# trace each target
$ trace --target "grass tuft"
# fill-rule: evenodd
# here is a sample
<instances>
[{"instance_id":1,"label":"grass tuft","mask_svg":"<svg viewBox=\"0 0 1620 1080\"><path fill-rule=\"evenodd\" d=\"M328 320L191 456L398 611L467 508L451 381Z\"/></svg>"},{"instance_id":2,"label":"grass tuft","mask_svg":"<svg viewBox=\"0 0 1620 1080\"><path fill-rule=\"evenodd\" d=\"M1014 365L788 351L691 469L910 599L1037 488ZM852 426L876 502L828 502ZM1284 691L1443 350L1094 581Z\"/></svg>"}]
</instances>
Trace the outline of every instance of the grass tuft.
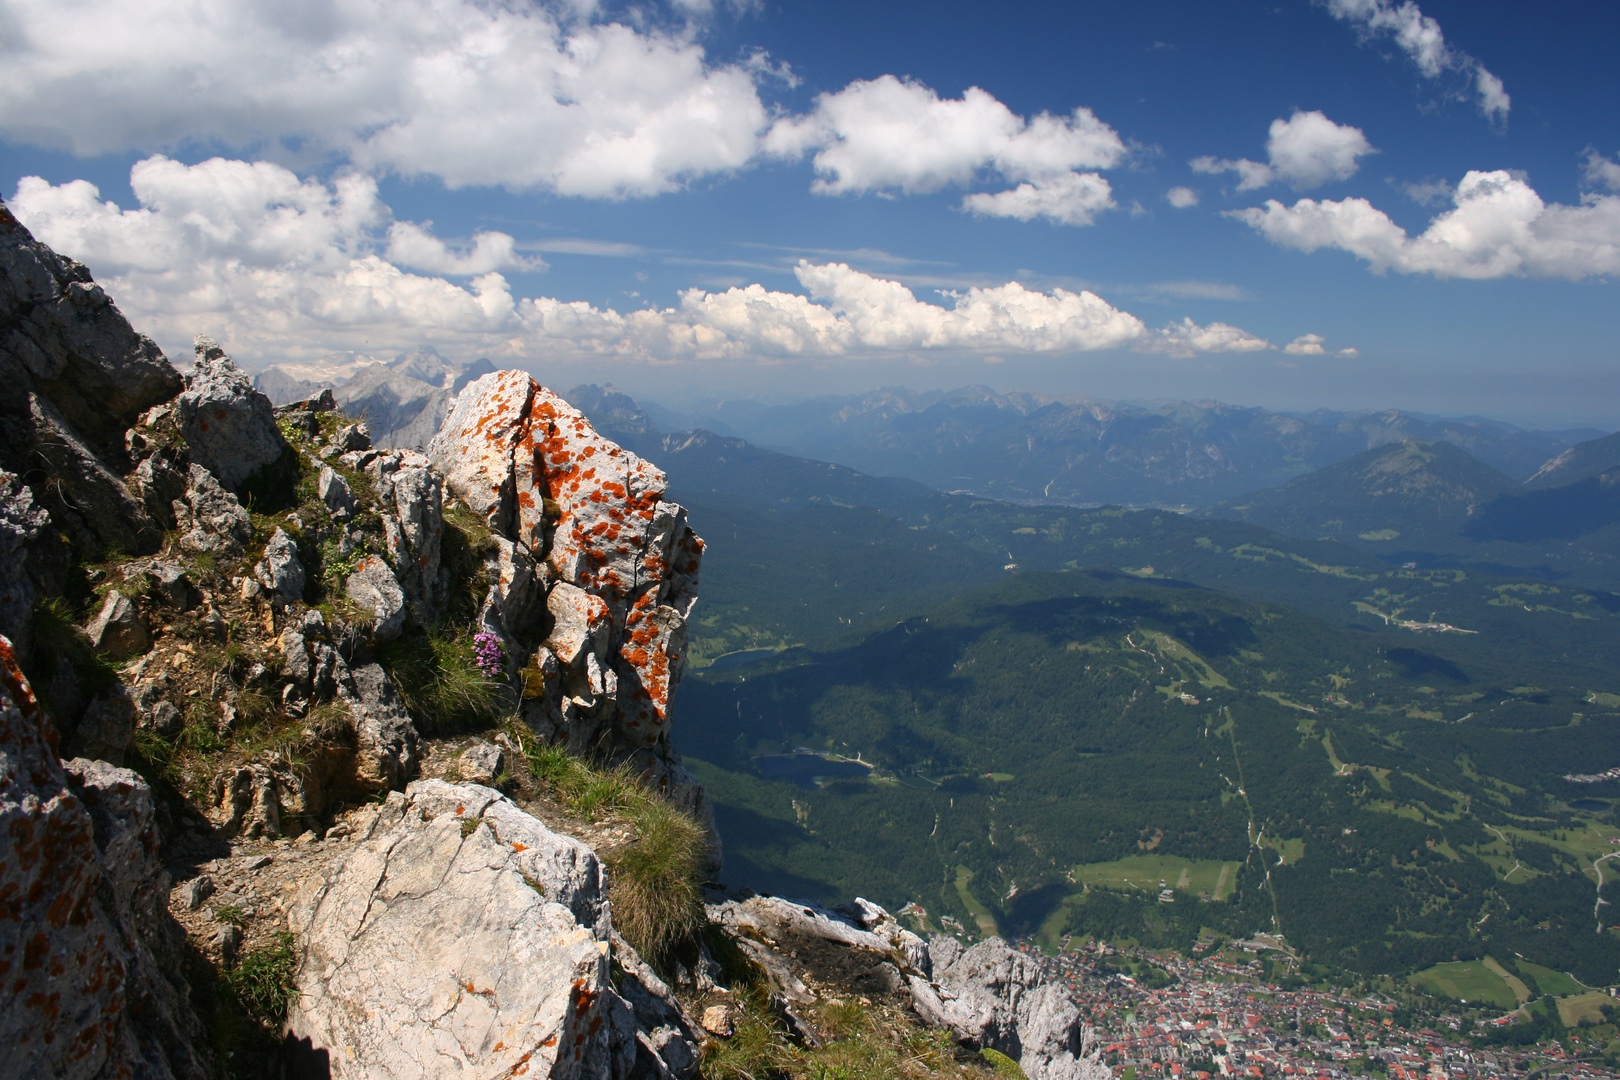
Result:
<instances>
[{"instance_id":1,"label":"grass tuft","mask_svg":"<svg viewBox=\"0 0 1620 1080\"><path fill-rule=\"evenodd\" d=\"M268 1027L279 1027L285 1020L287 1010L295 994L294 982L297 960L293 947L294 935L284 932L277 935L273 943L246 951L237 967L226 976L240 1003L253 1018Z\"/></svg>"},{"instance_id":2,"label":"grass tuft","mask_svg":"<svg viewBox=\"0 0 1620 1080\"><path fill-rule=\"evenodd\" d=\"M657 970L668 970L678 951L693 941L705 923L699 868L708 851L707 837L698 823L655 795L640 788L629 815L636 832L635 841L609 856L609 896L615 926L630 944Z\"/></svg>"},{"instance_id":3,"label":"grass tuft","mask_svg":"<svg viewBox=\"0 0 1620 1080\"><path fill-rule=\"evenodd\" d=\"M381 647L379 657L424 735L493 727L501 713L501 684L487 678L476 666L471 632L433 630L409 634Z\"/></svg>"}]
</instances>

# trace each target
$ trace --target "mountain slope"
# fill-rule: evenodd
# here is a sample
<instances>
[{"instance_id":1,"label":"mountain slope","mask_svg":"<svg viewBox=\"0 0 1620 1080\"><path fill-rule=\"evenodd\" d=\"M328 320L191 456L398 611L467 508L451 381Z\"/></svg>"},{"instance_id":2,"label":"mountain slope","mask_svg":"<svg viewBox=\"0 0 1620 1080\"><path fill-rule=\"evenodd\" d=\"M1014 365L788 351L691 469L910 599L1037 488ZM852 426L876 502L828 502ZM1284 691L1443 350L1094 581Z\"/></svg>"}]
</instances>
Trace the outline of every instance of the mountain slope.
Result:
<instances>
[{"instance_id":1,"label":"mountain slope","mask_svg":"<svg viewBox=\"0 0 1620 1080\"><path fill-rule=\"evenodd\" d=\"M1597 476L1620 468L1620 432L1578 444L1546 463L1524 482L1526 490L1536 490L1566 485Z\"/></svg>"},{"instance_id":2,"label":"mountain slope","mask_svg":"<svg viewBox=\"0 0 1620 1080\"><path fill-rule=\"evenodd\" d=\"M1482 505L1518 489L1518 484L1451 444L1408 440L1373 449L1275 488L1223 504L1211 511L1212 515L1255 523L1290 536L1365 542L1401 540L1403 544L1452 541Z\"/></svg>"}]
</instances>

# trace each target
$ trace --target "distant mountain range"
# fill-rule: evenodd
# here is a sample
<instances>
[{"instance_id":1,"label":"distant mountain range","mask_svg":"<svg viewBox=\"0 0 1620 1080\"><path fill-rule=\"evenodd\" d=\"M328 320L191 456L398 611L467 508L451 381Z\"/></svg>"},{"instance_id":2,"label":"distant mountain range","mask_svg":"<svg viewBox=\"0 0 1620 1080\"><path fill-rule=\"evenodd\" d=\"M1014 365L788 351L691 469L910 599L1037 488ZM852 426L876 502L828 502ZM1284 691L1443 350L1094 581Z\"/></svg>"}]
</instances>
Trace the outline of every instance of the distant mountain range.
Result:
<instances>
[{"instance_id":1,"label":"distant mountain range","mask_svg":"<svg viewBox=\"0 0 1620 1080\"><path fill-rule=\"evenodd\" d=\"M306 364L274 364L260 371L254 385L279 405L316 396L322 388L332 387L340 407L350 415L365 417L379 446L423 448L438 430L456 393L469 382L496 369L486 358L463 365L450 364L433 347L423 346L387 361L367 356L356 356Z\"/></svg>"},{"instance_id":2,"label":"distant mountain range","mask_svg":"<svg viewBox=\"0 0 1620 1080\"><path fill-rule=\"evenodd\" d=\"M904 476L943 491L961 491L1014 501L1194 507L1265 489L1379 446L1411 439L1454 444L1512 479L1523 480L1575 444L1603 436L1601 430L1534 431L1479 417L1444 419L1395 410L1351 413L1323 410L1299 415L1207 402L1122 403L996 391L978 386L917 394L902 387L767 407L748 400L722 400L681 414L647 405L648 417L662 429L705 428L799 456L835 462L875 475Z\"/></svg>"}]
</instances>

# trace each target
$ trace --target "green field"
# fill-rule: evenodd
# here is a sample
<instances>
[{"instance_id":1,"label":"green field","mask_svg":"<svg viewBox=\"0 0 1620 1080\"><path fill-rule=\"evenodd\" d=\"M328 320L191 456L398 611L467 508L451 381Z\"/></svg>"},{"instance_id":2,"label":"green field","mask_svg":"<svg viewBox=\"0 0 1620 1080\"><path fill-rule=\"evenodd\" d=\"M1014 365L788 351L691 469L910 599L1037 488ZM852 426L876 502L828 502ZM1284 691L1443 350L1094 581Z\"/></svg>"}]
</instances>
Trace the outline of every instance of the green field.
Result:
<instances>
[{"instance_id":1,"label":"green field","mask_svg":"<svg viewBox=\"0 0 1620 1080\"><path fill-rule=\"evenodd\" d=\"M1076 866L1073 871L1073 880L1095 887L1119 890L1143 890L1156 893L1164 887L1224 901L1236 883L1239 863L1206 860L1198 861L1175 856L1138 855L1107 862Z\"/></svg>"},{"instance_id":2,"label":"green field","mask_svg":"<svg viewBox=\"0 0 1620 1080\"><path fill-rule=\"evenodd\" d=\"M1502 1009L1514 1008L1519 1002L1513 990L1502 976L1490 968L1484 959L1440 964L1409 976L1408 981L1418 987L1439 995L1467 1002L1485 1002Z\"/></svg>"},{"instance_id":3,"label":"green field","mask_svg":"<svg viewBox=\"0 0 1620 1080\"><path fill-rule=\"evenodd\" d=\"M1595 991L1576 996L1561 999L1558 1003L1560 1018L1567 1027L1575 1027L1583 1020L1588 1020L1595 1024L1603 1023L1605 1018L1601 1010L1603 1006L1616 1004L1605 992Z\"/></svg>"},{"instance_id":4,"label":"green field","mask_svg":"<svg viewBox=\"0 0 1620 1080\"><path fill-rule=\"evenodd\" d=\"M1517 965L1520 972L1533 978L1539 993L1563 997L1583 994L1591 989L1567 974L1544 966L1520 960Z\"/></svg>"},{"instance_id":5,"label":"green field","mask_svg":"<svg viewBox=\"0 0 1620 1080\"><path fill-rule=\"evenodd\" d=\"M987 937L999 935L999 931L994 916L971 891L971 884L975 874L969 867L958 865L955 887L961 901L974 918L980 933Z\"/></svg>"}]
</instances>

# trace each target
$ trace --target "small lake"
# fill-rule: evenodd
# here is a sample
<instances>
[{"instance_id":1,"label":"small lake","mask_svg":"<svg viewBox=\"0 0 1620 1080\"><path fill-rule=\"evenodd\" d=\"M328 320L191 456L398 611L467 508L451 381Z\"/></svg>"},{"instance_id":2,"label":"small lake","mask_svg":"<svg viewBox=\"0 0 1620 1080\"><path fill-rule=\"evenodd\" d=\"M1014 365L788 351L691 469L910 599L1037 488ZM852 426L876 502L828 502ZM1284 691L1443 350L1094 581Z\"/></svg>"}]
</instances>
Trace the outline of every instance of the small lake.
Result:
<instances>
[{"instance_id":1,"label":"small lake","mask_svg":"<svg viewBox=\"0 0 1620 1080\"><path fill-rule=\"evenodd\" d=\"M812 752L775 755L763 755L751 759L761 776L771 780L787 780L806 790L814 790L824 781L852 778L865 778L871 773L870 767L856 762L830 760Z\"/></svg>"},{"instance_id":2,"label":"small lake","mask_svg":"<svg viewBox=\"0 0 1620 1080\"><path fill-rule=\"evenodd\" d=\"M777 650L771 649L753 649L738 651L726 654L716 658L708 666L697 670L706 671L716 671L748 664L763 659L776 655Z\"/></svg>"},{"instance_id":3,"label":"small lake","mask_svg":"<svg viewBox=\"0 0 1620 1080\"><path fill-rule=\"evenodd\" d=\"M1575 810L1583 812L1594 813L1608 811L1611 807L1610 803L1602 800L1587 798L1571 800L1568 805Z\"/></svg>"}]
</instances>

